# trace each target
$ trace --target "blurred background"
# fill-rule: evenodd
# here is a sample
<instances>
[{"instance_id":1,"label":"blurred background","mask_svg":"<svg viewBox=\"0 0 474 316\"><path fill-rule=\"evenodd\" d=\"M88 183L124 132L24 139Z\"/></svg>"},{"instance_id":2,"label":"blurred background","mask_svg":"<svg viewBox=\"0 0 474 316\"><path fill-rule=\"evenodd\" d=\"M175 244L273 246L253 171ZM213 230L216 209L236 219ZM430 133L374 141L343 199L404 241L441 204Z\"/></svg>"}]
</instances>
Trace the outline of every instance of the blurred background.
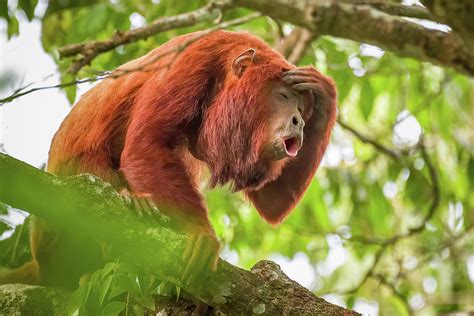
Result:
<instances>
[{"instance_id":1,"label":"blurred background","mask_svg":"<svg viewBox=\"0 0 474 316\"><path fill-rule=\"evenodd\" d=\"M264 222L240 194L232 195L225 188L208 191L206 196L211 220L224 249L222 257L234 264L247 269L261 259L274 259L291 278L331 302L369 315L432 315L474 309L474 190L474 80L453 70L408 58L402 58L375 46L328 36L316 36L296 61L300 65L312 65L335 80L339 95L339 119L323 162L303 200L281 226L273 228ZM52 136L76 99L95 84L90 82L75 84L62 89L52 87L58 84L92 77L142 55L176 36L211 26L212 22L165 32L115 49L100 55L75 76L65 73L72 60L60 60L56 50L68 44L107 39L117 30L127 30L141 27L158 18L189 11L206 5L205 1L114 0L108 1L8 1L7 13L2 11L0 22L0 100L19 90L40 89L0 105L0 150L39 168L44 168ZM27 213L0 204L0 266L16 266L28 259L27 224L23 226ZM295 31L295 25L262 17L229 29L250 31L277 48L281 39ZM419 22L424 27L449 32L449 27L431 22ZM243 8L226 13L226 20L250 13Z\"/></svg>"}]
</instances>

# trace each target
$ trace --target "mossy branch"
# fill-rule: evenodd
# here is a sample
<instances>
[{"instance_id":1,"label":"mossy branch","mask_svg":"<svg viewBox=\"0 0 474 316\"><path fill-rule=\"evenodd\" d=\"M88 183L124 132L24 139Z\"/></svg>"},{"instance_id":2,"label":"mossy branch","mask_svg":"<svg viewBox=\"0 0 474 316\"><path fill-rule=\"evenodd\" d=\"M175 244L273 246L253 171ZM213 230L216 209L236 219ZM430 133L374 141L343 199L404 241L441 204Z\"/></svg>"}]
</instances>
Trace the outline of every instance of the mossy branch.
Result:
<instances>
[{"instance_id":1,"label":"mossy branch","mask_svg":"<svg viewBox=\"0 0 474 316\"><path fill-rule=\"evenodd\" d=\"M217 272L211 272L189 284L183 284L181 277L184 265L182 261L185 243L187 235L170 227L170 219L160 214L152 217L141 217L129 207L129 203L109 185L90 175L84 175L69 177L60 177L37 169L0 152L0 201L33 214L47 219L62 228L76 233L94 237L99 241L109 244L120 259L132 262L155 274L160 278L174 283L182 287L188 292L218 310L228 314L246 314L279 315L291 313L301 315L356 315L357 313L341 308L315 296L309 291L286 276L277 265L269 261L258 262L250 271L242 270L220 259Z\"/></svg>"}]
</instances>

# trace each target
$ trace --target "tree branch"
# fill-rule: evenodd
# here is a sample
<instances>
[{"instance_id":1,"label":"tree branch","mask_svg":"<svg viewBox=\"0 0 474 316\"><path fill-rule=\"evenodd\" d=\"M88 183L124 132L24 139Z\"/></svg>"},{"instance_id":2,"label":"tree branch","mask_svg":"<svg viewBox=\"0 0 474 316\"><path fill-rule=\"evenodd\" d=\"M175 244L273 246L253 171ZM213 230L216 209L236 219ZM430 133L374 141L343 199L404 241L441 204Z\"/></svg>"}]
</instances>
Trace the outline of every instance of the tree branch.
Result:
<instances>
[{"instance_id":1,"label":"tree branch","mask_svg":"<svg viewBox=\"0 0 474 316\"><path fill-rule=\"evenodd\" d=\"M87 78L78 80L74 80L69 82L63 83L47 86L37 87L26 90L32 84L29 84L16 90L10 95L4 98L0 98L0 107L5 104L11 102L16 99L34 92L39 91L67 87L80 84L89 82L93 82L107 78L104 76L99 76L97 77Z\"/></svg>"},{"instance_id":2,"label":"tree branch","mask_svg":"<svg viewBox=\"0 0 474 316\"><path fill-rule=\"evenodd\" d=\"M338 117L337 122L342 128L343 128L348 131L360 140L361 142L372 145L376 150L382 153L387 155L393 159L397 160L401 158L402 154L399 152L389 148L374 140L364 135L355 129L344 122L339 118Z\"/></svg>"},{"instance_id":3,"label":"tree branch","mask_svg":"<svg viewBox=\"0 0 474 316\"><path fill-rule=\"evenodd\" d=\"M351 240L362 243L374 245L379 247L375 254L374 259L372 263L359 283L355 286L349 289L342 291L343 294L355 293L361 288L370 277L374 275L376 267L382 258L385 252L389 247L397 244L400 240L408 238L423 232L427 224L433 217L440 204L441 198L439 175L430 157L427 152L422 139L418 147L426 164L431 184L431 203L427 213L419 224L412 227L409 227L407 231L398 234L386 239L381 239L367 238L364 236L352 236ZM350 132L361 141L372 145L375 149L384 154L397 161L404 161L400 159L407 154L404 152L397 152L364 135L358 131L338 119L338 124L343 128ZM405 162L407 166L412 172L415 170Z\"/></svg>"},{"instance_id":4,"label":"tree branch","mask_svg":"<svg viewBox=\"0 0 474 316\"><path fill-rule=\"evenodd\" d=\"M433 17L427 9L421 6L417 5L413 5L409 6L396 3L391 3L386 1L376 0L343 0L342 2L355 5L367 5L391 15L414 18L422 19L433 20Z\"/></svg>"},{"instance_id":5,"label":"tree branch","mask_svg":"<svg viewBox=\"0 0 474 316\"><path fill-rule=\"evenodd\" d=\"M224 313L236 315L258 313L265 315L301 314L310 315L358 315L356 313L331 304L315 296L309 291L286 276L275 263L264 261L258 263L249 271L242 270L220 259L216 272L203 273L199 279L187 284L183 283L182 276L185 265L182 261L187 235L172 228L170 219L157 211L153 216L141 217L131 211L130 205L108 184L91 175L67 177L56 176L39 170L4 154L0 154L0 201L17 208L27 210L33 214L47 219L58 226L77 235L93 236L99 241L111 246L113 253L123 260L134 263L155 274L161 279L177 284L191 294Z\"/></svg>"},{"instance_id":6,"label":"tree branch","mask_svg":"<svg viewBox=\"0 0 474 316\"><path fill-rule=\"evenodd\" d=\"M113 72L108 71L100 72L98 76L79 80L75 80L55 85L38 87L25 90L35 83L31 83L17 89L10 95L4 98L0 99L0 106L1 106L25 95L38 91L71 86L88 82L93 82L110 77L116 78L133 72L144 72L157 71L165 67L169 67L177 58L178 54L176 54L170 63L167 66L153 67L153 64L159 59L167 55L175 53L179 53L186 49L190 45L199 39L208 34L217 30L226 28L244 23L261 16L257 11L248 15L238 18L226 21L205 30L183 42L182 44L156 56L156 57L136 68L117 69Z\"/></svg>"},{"instance_id":7,"label":"tree branch","mask_svg":"<svg viewBox=\"0 0 474 316\"><path fill-rule=\"evenodd\" d=\"M281 53L287 58L290 63L297 64L299 60L303 57L308 47L311 43L316 37L316 34L313 33L304 28L297 27L292 30L292 32L284 37L275 45L275 49Z\"/></svg>"},{"instance_id":8,"label":"tree branch","mask_svg":"<svg viewBox=\"0 0 474 316\"><path fill-rule=\"evenodd\" d=\"M474 49L474 22L473 18L474 10L474 2L470 0L447 1L443 0L423 0L422 2L426 5L432 15L439 21L449 25L460 35L465 43L470 47L472 52Z\"/></svg>"},{"instance_id":9,"label":"tree branch","mask_svg":"<svg viewBox=\"0 0 474 316\"><path fill-rule=\"evenodd\" d=\"M303 28L299 27L295 27L289 34L281 38L279 42L275 45L275 49L281 53L286 59L290 55L291 51L294 47L301 36L302 32L303 32Z\"/></svg>"},{"instance_id":10,"label":"tree branch","mask_svg":"<svg viewBox=\"0 0 474 316\"><path fill-rule=\"evenodd\" d=\"M444 66L453 68L468 75L474 76L474 55L456 34L427 29L422 26L407 20L387 14L368 5L355 5L334 1L309 0L305 1L290 0L286 1L258 0L234 0L234 4L258 11L273 18L287 21L322 35L329 35L349 39L360 42L375 45L401 56L410 57Z\"/></svg>"},{"instance_id":11,"label":"tree branch","mask_svg":"<svg viewBox=\"0 0 474 316\"><path fill-rule=\"evenodd\" d=\"M103 41L96 41L78 44L69 45L58 49L59 56L62 58L79 55L81 57L71 65L69 72L75 74L86 65L90 64L91 61L100 54L111 50L119 46L140 40L148 38L158 33L178 28L187 27L206 21L218 19L222 16L222 11L226 9L229 5L212 2L204 7L190 12L169 17L164 17L156 20L148 25L128 31L124 32L117 31L110 39Z\"/></svg>"},{"instance_id":12,"label":"tree branch","mask_svg":"<svg viewBox=\"0 0 474 316\"><path fill-rule=\"evenodd\" d=\"M311 43L317 36L317 35L312 32L308 31L307 29L303 29L299 38L294 47L294 48L288 58L289 63L297 64L299 61L304 55Z\"/></svg>"}]
</instances>

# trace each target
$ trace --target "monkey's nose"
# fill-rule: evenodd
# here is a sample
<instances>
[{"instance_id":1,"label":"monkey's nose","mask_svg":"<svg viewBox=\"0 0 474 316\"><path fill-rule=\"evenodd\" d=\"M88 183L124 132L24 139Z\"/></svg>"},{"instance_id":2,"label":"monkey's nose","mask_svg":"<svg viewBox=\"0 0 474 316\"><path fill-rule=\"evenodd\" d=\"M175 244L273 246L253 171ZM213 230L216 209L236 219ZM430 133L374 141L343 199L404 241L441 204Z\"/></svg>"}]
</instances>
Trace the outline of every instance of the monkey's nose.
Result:
<instances>
[{"instance_id":1,"label":"monkey's nose","mask_svg":"<svg viewBox=\"0 0 474 316\"><path fill-rule=\"evenodd\" d=\"M291 124L295 127L299 129L302 129L304 127L305 123L301 116L297 115L293 115L291 119Z\"/></svg>"}]
</instances>

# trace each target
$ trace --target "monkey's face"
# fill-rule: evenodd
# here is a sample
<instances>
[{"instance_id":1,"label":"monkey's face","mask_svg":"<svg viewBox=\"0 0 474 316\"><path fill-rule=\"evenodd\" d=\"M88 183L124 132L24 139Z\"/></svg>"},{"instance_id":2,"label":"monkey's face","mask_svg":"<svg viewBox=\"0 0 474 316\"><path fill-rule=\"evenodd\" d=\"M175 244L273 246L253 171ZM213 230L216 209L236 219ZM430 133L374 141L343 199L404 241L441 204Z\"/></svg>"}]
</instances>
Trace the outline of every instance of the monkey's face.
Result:
<instances>
[{"instance_id":1,"label":"monkey's face","mask_svg":"<svg viewBox=\"0 0 474 316\"><path fill-rule=\"evenodd\" d=\"M271 82L269 96L267 130L268 135L267 143L264 150L271 152L266 154L274 161L283 159L296 157L303 144L303 130L305 123L303 115L305 109L304 96L300 93L281 81Z\"/></svg>"}]
</instances>

